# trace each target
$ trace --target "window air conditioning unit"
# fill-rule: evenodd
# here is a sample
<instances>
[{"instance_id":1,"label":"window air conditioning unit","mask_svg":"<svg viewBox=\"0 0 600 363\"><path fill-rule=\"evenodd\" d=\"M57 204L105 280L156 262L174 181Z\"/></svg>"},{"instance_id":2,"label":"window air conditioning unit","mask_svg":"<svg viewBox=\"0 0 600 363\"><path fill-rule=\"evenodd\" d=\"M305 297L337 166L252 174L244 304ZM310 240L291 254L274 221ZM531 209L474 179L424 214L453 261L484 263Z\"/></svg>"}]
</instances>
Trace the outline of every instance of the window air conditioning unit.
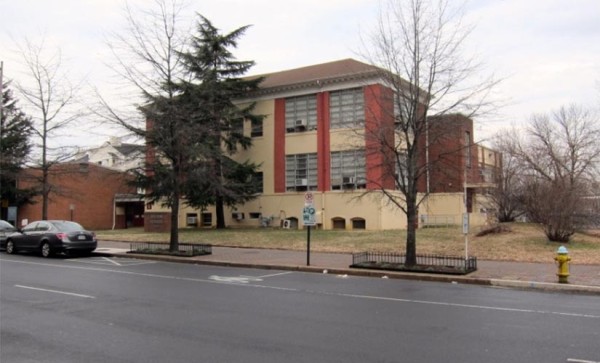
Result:
<instances>
[{"instance_id":1,"label":"window air conditioning unit","mask_svg":"<svg viewBox=\"0 0 600 363\"><path fill-rule=\"evenodd\" d=\"M355 177L343 177L342 179L342 183L345 184L355 184Z\"/></svg>"},{"instance_id":2,"label":"window air conditioning unit","mask_svg":"<svg viewBox=\"0 0 600 363\"><path fill-rule=\"evenodd\" d=\"M295 184L297 186L307 186L307 179L305 178L301 179L296 179Z\"/></svg>"},{"instance_id":3,"label":"window air conditioning unit","mask_svg":"<svg viewBox=\"0 0 600 363\"><path fill-rule=\"evenodd\" d=\"M287 219L283 220L283 228L286 229L290 229L291 227L291 220Z\"/></svg>"},{"instance_id":4,"label":"window air conditioning unit","mask_svg":"<svg viewBox=\"0 0 600 363\"><path fill-rule=\"evenodd\" d=\"M294 121L296 122L294 123L295 127L306 127L307 125L307 121L304 119L299 119Z\"/></svg>"},{"instance_id":5,"label":"window air conditioning unit","mask_svg":"<svg viewBox=\"0 0 600 363\"><path fill-rule=\"evenodd\" d=\"M191 216L187 217L186 222L187 220L187 225L197 225L197 217L195 216Z\"/></svg>"},{"instance_id":6,"label":"window air conditioning unit","mask_svg":"<svg viewBox=\"0 0 600 363\"><path fill-rule=\"evenodd\" d=\"M235 220L240 221L244 219L244 213L242 212L234 212L233 211L232 216Z\"/></svg>"}]
</instances>

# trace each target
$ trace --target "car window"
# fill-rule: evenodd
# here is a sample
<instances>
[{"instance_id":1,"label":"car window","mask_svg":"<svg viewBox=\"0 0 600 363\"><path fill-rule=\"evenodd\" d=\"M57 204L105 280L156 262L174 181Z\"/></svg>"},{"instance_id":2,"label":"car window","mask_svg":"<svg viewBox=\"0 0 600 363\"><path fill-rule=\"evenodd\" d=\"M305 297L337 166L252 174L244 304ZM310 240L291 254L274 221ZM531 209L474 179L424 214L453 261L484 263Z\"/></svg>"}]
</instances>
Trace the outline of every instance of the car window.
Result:
<instances>
[{"instance_id":1,"label":"car window","mask_svg":"<svg viewBox=\"0 0 600 363\"><path fill-rule=\"evenodd\" d=\"M15 229L10 223L6 222L7 221L0 220L0 230L13 230Z\"/></svg>"},{"instance_id":2,"label":"car window","mask_svg":"<svg viewBox=\"0 0 600 363\"><path fill-rule=\"evenodd\" d=\"M41 222L37 224L36 231L47 231L51 228L50 227L47 222Z\"/></svg>"},{"instance_id":3,"label":"car window","mask_svg":"<svg viewBox=\"0 0 600 363\"><path fill-rule=\"evenodd\" d=\"M22 229L24 233L25 232L31 232L36 230L36 225L37 227L38 222L33 222L27 225Z\"/></svg>"},{"instance_id":4,"label":"car window","mask_svg":"<svg viewBox=\"0 0 600 363\"><path fill-rule=\"evenodd\" d=\"M53 224L57 229L57 230L65 232L72 232L81 231L85 229L79 224L75 222L65 221L59 221L57 222L53 222Z\"/></svg>"}]
</instances>

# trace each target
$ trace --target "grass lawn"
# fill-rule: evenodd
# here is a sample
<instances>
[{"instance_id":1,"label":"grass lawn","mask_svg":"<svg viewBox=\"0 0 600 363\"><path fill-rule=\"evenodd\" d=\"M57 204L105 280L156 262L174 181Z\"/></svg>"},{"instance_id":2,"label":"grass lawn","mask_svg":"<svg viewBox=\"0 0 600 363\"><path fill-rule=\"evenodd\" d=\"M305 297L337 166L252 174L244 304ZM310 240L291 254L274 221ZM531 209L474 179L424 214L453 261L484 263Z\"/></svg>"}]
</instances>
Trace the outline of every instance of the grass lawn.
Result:
<instances>
[{"instance_id":1,"label":"grass lawn","mask_svg":"<svg viewBox=\"0 0 600 363\"><path fill-rule=\"evenodd\" d=\"M561 244L547 241L540 228L530 224L509 224L511 232L507 232L476 237L477 230L468 235L469 253L479 259L538 262L552 262L557 249ZM265 229L232 229L223 230L205 229L180 229L180 242L195 243L208 243L214 246L225 246L301 250L306 250L306 230ZM317 252L359 252L363 251L404 252L406 236L405 230L378 231L311 230L311 250ZM425 254L464 255L465 238L460 227L418 229L417 234L417 254ZM576 234L566 246L572 259L573 264L600 264L600 234ZM100 240L115 241L169 242L169 233L146 233L142 229L132 229L96 232Z\"/></svg>"}]
</instances>

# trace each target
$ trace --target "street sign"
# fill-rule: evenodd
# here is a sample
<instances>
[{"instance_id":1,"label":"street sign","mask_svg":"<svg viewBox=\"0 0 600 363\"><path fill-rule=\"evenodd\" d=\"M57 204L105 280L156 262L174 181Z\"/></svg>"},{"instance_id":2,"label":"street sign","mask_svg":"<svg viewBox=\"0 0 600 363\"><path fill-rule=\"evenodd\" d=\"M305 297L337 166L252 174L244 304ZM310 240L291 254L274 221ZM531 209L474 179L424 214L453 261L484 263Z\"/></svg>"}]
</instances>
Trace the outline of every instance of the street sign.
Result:
<instances>
[{"instance_id":1,"label":"street sign","mask_svg":"<svg viewBox=\"0 0 600 363\"><path fill-rule=\"evenodd\" d=\"M469 214L467 213L463 213L462 224L463 230L463 234L465 234L465 235L469 233Z\"/></svg>"},{"instance_id":2,"label":"street sign","mask_svg":"<svg viewBox=\"0 0 600 363\"><path fill-rule=\"evenodd\" d=\"M306 192L304 195L304 200L306 205L312 205L314 201L314 197L312 192Z\"/></svg>"},{"instance_id":3,"label":"street sign","mask_svg":"<svg viewBox=\"0 0 600 363\"><path fill-rule=\"evenodd\" d=\"M306 226L315 226L316 224L316 211L313 205L311 204L307 204L303 209L302 216L303 214L303 224Z\"/></svg>"}]
</instances>

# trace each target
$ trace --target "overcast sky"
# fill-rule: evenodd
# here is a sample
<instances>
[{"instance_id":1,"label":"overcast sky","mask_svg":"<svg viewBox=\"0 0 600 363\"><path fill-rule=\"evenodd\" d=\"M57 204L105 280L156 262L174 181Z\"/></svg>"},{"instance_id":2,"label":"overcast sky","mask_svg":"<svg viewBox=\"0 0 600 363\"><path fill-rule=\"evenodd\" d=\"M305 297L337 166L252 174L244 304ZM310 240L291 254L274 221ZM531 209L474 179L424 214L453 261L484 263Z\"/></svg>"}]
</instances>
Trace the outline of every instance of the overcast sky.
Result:
<instances>
[{"instance_id":1,"label":"overcast sky","mask_svg":"<svg viewBox=\"0 0 600 363\"><path fill-rule=\"evenodd\" d=\"M467 2L466 21L476 27L469 39L469 51L475 53L486 66L483 72L507 79L497 88L498 95L509 102L498 115L475 120L477 140L486 137L501 126L524 122L534 113L549 112L564 104L577 103L592 106L600 106L600 0L471 0ZM240 47L235 53L239 59L254 60L256 64L252 74L266 73L346 58L359 58L360 36L371 29L377 17L379 0L190 0L189 13L200 12L225 33L248 23L253 25L240 40ZM22 76L14 44L22 44L25 37L34 42L45 36L47 46L60 48L72 78L87 76L89 81L99 86L103 94L110 95L112 87L106 82L109 72L105 64L109 54L105 39L108 33L123 27L123 0L0 0L0 60L4 61L4 78L19 80ZM103 142L112 131L96 128L88 138L79 140L80 146ZM152 4L151 0L133 0L135 4Z\"/></svg>"}]
</instances>

